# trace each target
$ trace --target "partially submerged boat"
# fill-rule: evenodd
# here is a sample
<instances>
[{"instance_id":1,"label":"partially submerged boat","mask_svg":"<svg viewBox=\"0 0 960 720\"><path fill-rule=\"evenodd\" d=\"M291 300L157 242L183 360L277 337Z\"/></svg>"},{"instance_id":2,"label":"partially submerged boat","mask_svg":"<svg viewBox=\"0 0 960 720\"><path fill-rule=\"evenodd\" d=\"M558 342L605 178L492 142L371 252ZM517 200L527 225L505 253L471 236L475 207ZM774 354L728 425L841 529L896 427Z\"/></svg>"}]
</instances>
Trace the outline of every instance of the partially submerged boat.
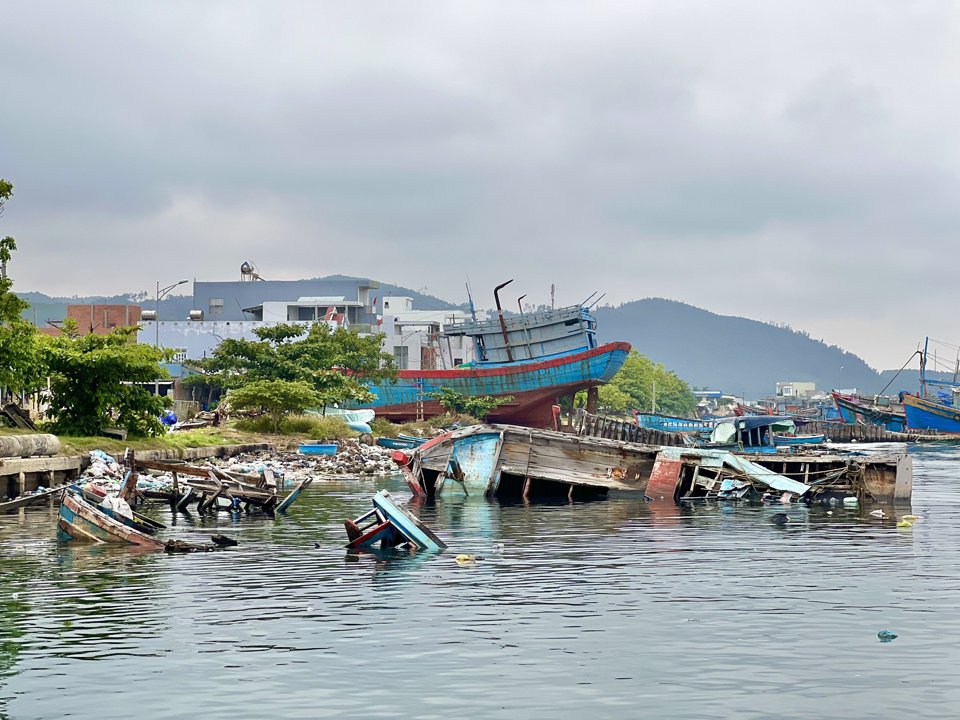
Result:
<instances>
[{"instance_id":1,"label":"partially submerged boat","mask_svg":"<svg viewBox=\"0 0 960 720\"><path fill-rule=\"evenodd\" d=\"M408 453L398 450L393 456L414 492L428 497L477 496L509 500L527 500L563 497L571 500L603 498L611 491L641 493L651 498L663 495L667 461L676 462L673 488L685 478L679 471L697 475L692 485L678 495L671 491L667 496L678 500L692 495L697 482L705 483L701 497L724 499L719 493L725 479L749 483L749 493L740 484L730 488L751 498L788 492L792 498L813 501L854 496L864 500L909 500L912 492L912 460L905 452L871 455L758 453L746 455L719 448L666 447L507 425L478 425L449 432Z\"/></svg>"},{"instance_id":2,"label":"partially submerged boat","mask_svg":"<svg viewBox=\"0 0 960 720\"><path fill-rule=\"evenodd\" d=\"M415 515L396 501L388 491L382 490L373 497L373 509L354 519L345 519L344 524L349 540L347 547L353 549L368 549L378 544L382 550L393 548L405 544L417 549L439 551L448 546L438 537Z\"/></svg>"},{"instance_id":3,"label":"partially submerged boat","mask_svg":"<svg viewBox=\"0 0 960 720\"><path fill-rule=\"evenodd\" d=\"M79 492L68 490L63 494L58 517L58 538L66 543L71 541L101 543L114 543L134 545L145 549L160 550L164 549L164 543L153 537L150 529L152 525L147 525L133 517L125 517L112 510L88 502Z\"/></svg>"}]
</instances>

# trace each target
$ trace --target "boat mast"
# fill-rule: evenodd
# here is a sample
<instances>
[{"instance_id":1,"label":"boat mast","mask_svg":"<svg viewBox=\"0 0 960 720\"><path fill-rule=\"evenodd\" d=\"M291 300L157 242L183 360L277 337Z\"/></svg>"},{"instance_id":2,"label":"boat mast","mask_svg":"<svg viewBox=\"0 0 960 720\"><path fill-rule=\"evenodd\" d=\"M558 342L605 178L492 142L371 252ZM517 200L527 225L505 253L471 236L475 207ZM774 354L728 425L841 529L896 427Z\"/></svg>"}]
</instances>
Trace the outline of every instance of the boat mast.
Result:
<instances>
[{"instance_id":1,"label":"boat mast","mask_svg":"<svg viewBox=\"0 0 960 720\"><path fill-rule=\"evenodd\" d=\"M494 291L495 299L501 328L508 360L510 362L514 361L513 355L510 346L508 333L499 296L499 291L514 281L511 279L497 286Z\"/></svg>"}]
</instances>

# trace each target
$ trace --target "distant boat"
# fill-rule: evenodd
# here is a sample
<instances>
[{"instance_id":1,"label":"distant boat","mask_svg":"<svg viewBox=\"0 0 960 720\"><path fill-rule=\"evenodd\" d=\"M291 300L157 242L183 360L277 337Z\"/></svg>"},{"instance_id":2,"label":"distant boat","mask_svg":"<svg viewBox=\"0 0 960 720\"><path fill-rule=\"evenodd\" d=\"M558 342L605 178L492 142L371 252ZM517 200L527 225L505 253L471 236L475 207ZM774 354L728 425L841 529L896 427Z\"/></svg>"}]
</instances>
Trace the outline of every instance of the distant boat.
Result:
<instances>
[{"instance_id":1,"label":"distant boat","mask_svg":"<svg viewBox=\"0 0 960 720\"><path fill-rule=\"evenodd\" d=\"M711 432L715 423L709 420L684 418L653 413L645 413L634 410L633 414L638 427L668 432L694 433L698 434Z\"/></svg>"},{"instance_id":2,"label":"distant boat","mask_svg":"<svg viewBox=\"0 0 960 720\"><path fill-rule=\"evenodd\" d=\"M789 447L819 445L826 442L826 436L823 434L807 434L789 435L774 433L773 438L774 445L778 447Z\"/></svg>"},{"instance_id":3,"label":"distant boat","mask_svg":"<svg viewBox=\"0 0 960 720\"><path fill-rule=\"evenodd\" d=\"M933 430L950 433L960 433L960 411L957 407L956 399L960 393L960 383L956 382L956 374L954 381L932 379L926 378L929 338L927 338L920 356L920 395L901 393L908 428L912 430ZM951 392L938 391L936 400L928 396L928 385L950 388Z\"/></svg>"},{"instance_id":4,"label":"distant boat","mask_svg":"<svg viewBox=\"0 0 960 720\"><path fill-rule=\"evenodd\" d=\"M908 424L906 415L895 410L874 405L868 405L852 397L836 392L831 392L832 397L843 422L847 424L867 424L881 426L891 432L903 432Z\"/></svg>"},{"instance_id":5,"label":"distant boat","mask_svg":"<svg viewBox=\"0 0 960 720\"><path fill-rule=\"evenodd\" d=\"M408 436L398 436L393 438L385 437L376 438L376 444L381 447L394 450L413 449L423 444L426 440L425 438L416 438Z\"/></svg>"},{"instance_id":6,"label":"distant boat","mask_svg":"<svg viewBox=\"0 0 960 720\"><path fill-rule=\"evenodd\" d=\"M935 401L904 393L903 398L907 426L913 430L933 430L950 433L960 433L960 409Z\"/></svg>"},{"instance_id":7,"label":"distant boat","mask_svg":"<svg viewBox=\"0 0 960 720\"><path fill-rule=\"evenodd\" d=\"M796 435L796 425L790 417L772 415L762 416L749 415L718 419L705 447L748 453L775 453L789 450L794 447L825 443L825 435Z\"/></svg>"}]
</instances>

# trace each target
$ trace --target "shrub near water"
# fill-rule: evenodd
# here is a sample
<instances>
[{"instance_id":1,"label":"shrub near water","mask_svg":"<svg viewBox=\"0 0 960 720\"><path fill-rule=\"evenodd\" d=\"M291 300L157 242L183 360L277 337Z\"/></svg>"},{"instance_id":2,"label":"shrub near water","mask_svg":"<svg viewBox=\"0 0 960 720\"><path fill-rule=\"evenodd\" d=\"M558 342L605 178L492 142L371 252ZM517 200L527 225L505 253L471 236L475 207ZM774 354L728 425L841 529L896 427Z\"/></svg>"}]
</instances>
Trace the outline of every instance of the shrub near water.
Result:
<instances>
[{"instance_id":1,"label":"shrub near water","mask_svg":"<svg viewBox=\"0 0 960 720\"><path fill-rule=\"evenodd\" d=\"M350 428L341 418L335 417L301 416L293 416L283 419L280 425L280 434L307 436L318 439L341 439L353 437L357 437L358 433ZM240 420L236 422L237 429L247 432L262 434L274 434L274 424L272 418L266 416L261 418Z\"/></svg>"}]
</instances>

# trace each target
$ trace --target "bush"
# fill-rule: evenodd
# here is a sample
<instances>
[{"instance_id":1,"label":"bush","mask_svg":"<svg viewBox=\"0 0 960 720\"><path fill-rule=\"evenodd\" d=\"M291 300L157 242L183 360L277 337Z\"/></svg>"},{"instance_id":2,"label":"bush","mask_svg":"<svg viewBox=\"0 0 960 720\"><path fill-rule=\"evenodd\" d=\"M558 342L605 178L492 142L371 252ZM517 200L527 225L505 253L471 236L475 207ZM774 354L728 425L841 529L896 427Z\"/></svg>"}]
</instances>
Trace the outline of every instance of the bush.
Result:
<instances>
[{"instance_id":1,"label":"bush","mask_svg":"<svg viewBox=\"0 0 960 720\"><path fill-rule=\"evenodd\" d=\"M357 437L359 433L351 429L341 418L335 417L303 416L293 416L282 419L280 426L280 434L284 435L307 436L313 439L343 439L353 437ZM274 422L268 415L259 418L239 420L235 425L238 430L259 434L270 434L274 432Z\"/></svg>"}]
</instances>

